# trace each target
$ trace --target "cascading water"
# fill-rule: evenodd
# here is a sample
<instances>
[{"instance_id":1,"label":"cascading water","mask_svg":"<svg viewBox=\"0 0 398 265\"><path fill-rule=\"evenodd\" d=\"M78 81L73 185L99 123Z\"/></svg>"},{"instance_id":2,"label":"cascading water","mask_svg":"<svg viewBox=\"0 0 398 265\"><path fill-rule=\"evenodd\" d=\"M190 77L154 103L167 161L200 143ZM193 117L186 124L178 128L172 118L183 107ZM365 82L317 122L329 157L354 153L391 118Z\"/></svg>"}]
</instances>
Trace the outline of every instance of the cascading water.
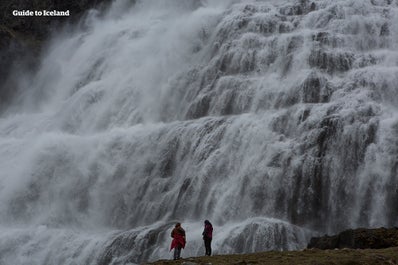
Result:
<instances>
[{"instance_id":1,"label":"cascading water","mask_svg":"<svg viewBox=\"0 0 398 265\"><path fill-rule=\"evenodd\" d=\"M145 0L132 4L127 1L115 1L106 14L99 16L92 11L74 30L57 35L42 55L40 69L30 77L20 73L19 93L0 117L0 264L130 264L169 257L170 232L175 221L180 221L187 232L188 244L182 256L204 255L201 233L203 219L210 219L215 226L213 245L215 254L304 248L311 234L338 232L343 229L358 227L397 226L398 134L398 0L239 1Z\"/></svg>"}]
</instances>

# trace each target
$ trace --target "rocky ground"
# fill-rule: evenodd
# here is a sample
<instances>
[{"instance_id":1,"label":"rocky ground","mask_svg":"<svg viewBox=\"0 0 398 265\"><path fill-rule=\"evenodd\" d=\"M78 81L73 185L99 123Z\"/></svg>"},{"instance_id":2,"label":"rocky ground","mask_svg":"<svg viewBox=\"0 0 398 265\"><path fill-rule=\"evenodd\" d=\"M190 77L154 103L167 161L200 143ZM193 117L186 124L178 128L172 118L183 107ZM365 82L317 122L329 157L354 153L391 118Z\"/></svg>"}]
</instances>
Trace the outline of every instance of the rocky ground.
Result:
<instances>
[{"instance_id":1,"label":"rocky ground","mask_svg":"<svg viewBox=\"0 0 398 265\"><path fill-rule=\"evenodd\" d=\"M336 264L357 265L398 264L398 229L394 228L389 229L383 228L377 229L363 229L347 230L337 235L331 236L326 235L318 238L312 238L308 248L300 251L271 251L247 254L231 255L218 255L210 257L196 257L184 259L176 261L168 260L161 260L146 264L159 265L234 265L265 264L279 264L283 265L287 264L302 265L332 265Z\"/></svg>"},{"instance_id":2,"label":"rocky ground","mask_svg":"<svg viewBox=\"0 0 398 265\"><path fill-rule=\"evenodd\" d=\"M308 249L300 251L285 251L281 252L273 251L240 255L220 255L209 257L201 257L189 258L176 261L170 260L160 260L153 263L148 263L146 264L159 265L232 265L266 264L276 264L285 265L289 264L300 265L335 265L333 264L358 265L398 264L398 247L382 249L342 249L330 250Z\"/></svg>"}]
</instances>

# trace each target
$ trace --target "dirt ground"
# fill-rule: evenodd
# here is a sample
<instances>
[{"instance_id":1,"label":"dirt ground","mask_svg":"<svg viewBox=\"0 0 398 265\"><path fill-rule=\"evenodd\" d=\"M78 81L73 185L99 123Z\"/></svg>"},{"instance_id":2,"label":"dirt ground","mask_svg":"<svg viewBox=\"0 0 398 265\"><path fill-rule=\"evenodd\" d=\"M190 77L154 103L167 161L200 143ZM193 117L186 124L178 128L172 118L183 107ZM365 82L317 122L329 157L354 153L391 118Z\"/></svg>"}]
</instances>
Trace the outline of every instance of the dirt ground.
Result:
<instances>
[{"instance_id":1,"label":"dirt ground","mask_svg":"<svg viewBox=\"0 0 398 265\"><path fill-rule=\"evenodd\" d=\"M145 263L143 264L162 265L228 265L270 264L315 265L332 265L336 264L355 265L398 264L398 247L392 247L394 248L378 249L340 249L330 250L308 249L300 251L284 251L282 252L274 251L237 255L218 255L210 257L195 257L183 259L177 261L169 260L160 260L153 263Z\"/></svg>"}]
</instances>

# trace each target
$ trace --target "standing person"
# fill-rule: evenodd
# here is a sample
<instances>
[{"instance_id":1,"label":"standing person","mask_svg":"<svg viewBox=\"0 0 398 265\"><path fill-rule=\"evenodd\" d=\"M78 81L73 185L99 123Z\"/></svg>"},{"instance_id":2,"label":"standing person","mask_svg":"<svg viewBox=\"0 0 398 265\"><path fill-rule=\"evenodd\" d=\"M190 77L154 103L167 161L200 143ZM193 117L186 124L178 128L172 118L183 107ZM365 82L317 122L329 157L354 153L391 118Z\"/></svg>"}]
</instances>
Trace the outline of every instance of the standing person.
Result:
<instances>
[{"instance_id":1,"label":"standing person","mask_svg":"<svg viewBox=\"0 0 398 265\"><path fill-rule=\"evenodd\" d=\"M174 228L171 233L171 236L173 239L171 243L170 252L174 247L174 260L180 259L181 258L180 253L181 255L181 249L185 247L186 242L185 235L185 230L182 228L180 223L176 223L175 227Z\"/></svg>"},{"instance_id":2,"label":"standing person","mask_svg":"<svg viewBox=\"0 0 398 265\"><path fill-rule=\"evenodd\" d=\"M206 256L211 256L211 251L212 253L211 246L212 236L213 228L211 223L207 220L205 220L204 223L204 229L203 234L202 232L205 247L206 251Z\"/></svg>"}]
</instances>

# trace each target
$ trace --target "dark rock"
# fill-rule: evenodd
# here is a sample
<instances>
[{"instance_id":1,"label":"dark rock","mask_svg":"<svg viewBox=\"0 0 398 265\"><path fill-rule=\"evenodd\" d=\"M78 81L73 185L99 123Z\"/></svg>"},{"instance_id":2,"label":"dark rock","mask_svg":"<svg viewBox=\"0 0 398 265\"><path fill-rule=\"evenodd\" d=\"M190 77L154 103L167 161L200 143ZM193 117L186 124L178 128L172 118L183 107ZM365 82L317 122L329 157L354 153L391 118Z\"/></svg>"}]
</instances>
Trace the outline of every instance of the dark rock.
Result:
<instances>
[{"instance_id":1,"label":"dark rock","mask_svg":"<svg viewBox=\"0 0 398 265\"><path fill-rule=\"evenodd\" d=\"M300 1L293 4L294 5L285 6L280 9L280 13L283 15L293 16L297 16L304 15L315 10L316 10L316 4L307 0L300 0Z\"/></svg>"},{"instance_id":2,"label":"dark rock","mask_svg":"<svg viewBox=\"0 0 398 265\"><path fill-rule=\"evenodd\" d=\"M0 28L6 28L15 33L12 38L21 42L26 42L27 39L34 39L38 41L45 40L48 36L49 31L52 27L56 27L66 22L71 22L77 20L86 11L91 8L97 7L102 3L110 2L107 0L81 0L83 1L75 0L68 1L54 0L15 0L11 1L0 1ZM13 10L26 10L35 11L46 10L50 11L54 10L63 11L70 10L70 16L66 17L58 16L13 16ZM0 49L5 47L0 46Z\"/></svg>"},{"instance_id":3,"label":"dark rock","mask_svg":"<svg viewBox=\"0 0 398 265\"><path fill-rule=\"evenodd\" d=\"M369 248L372 249L376 249L394 247L398 246L398 228L392 228L388 229L386 228L370 229L360 228L354 230L350 229L342 232L340 234L331 236L325 235L321 237L312 237L307 247L308 248L329 249L342 248L365 249Z\"/></svg>"},{"instance_id":4,"label":"dark rock","mask_svg":"<svg viewBox=\"0 0 398 265\"><path fill-rule=\"evenodd\" d=\"M17 94L17 84L18 76L11 76L13 69L17 69L21 72L25 73L29 70L34 70L37 65L37 58L40 52L42 44L48 39L52 32L67 24L72 24L78 20L85 12L91 8L97 7L111 1L109 0L73 0L69 1L57 0L12 0L8 1L0 1L0 113L7 105L14 94ZM13 16L13 10L23 11L21 10L39 11L44 10L51 11L55 10L60 11L65 11L69 10L70 16Z\"/></svg>"},{"instance_id":5,"label":"dark rock","mask_svg":"<svg viewBox=\"0 0 398 265\"><path fill-rule=\"evenodd\" d=\"M380 36L388 36L390 34L389 25L386 23L384 23L381 27L380 32Z\"/></svg>"},{"instance_id":6,"label":"dark rock","mask_svg":"<svg viewBox=\"0 0 398 265\"><path fill-rule=\"evenodd\" d=\"M316 72L312 72L306 79L301 86L302 94L302 101L305 103L312 103L327 102L329 97L329 95L325 92L324 92L327 81L325 77L319 76Z\"/></svg>"},{"instance_id":7,"label":"dark rock","mask_svg":"<svg viewBox=\"0 0 398 265\"><path fill-rule=\"evenodd\" d=\"M319 68L328 72L328 73L343 72L350 70L352 66L354 59L354 54L347 52L326 52L322 50L318 49L313 51L312 52L309 57L309 63L311 67Z\"/></svg>"}]
</instances>

